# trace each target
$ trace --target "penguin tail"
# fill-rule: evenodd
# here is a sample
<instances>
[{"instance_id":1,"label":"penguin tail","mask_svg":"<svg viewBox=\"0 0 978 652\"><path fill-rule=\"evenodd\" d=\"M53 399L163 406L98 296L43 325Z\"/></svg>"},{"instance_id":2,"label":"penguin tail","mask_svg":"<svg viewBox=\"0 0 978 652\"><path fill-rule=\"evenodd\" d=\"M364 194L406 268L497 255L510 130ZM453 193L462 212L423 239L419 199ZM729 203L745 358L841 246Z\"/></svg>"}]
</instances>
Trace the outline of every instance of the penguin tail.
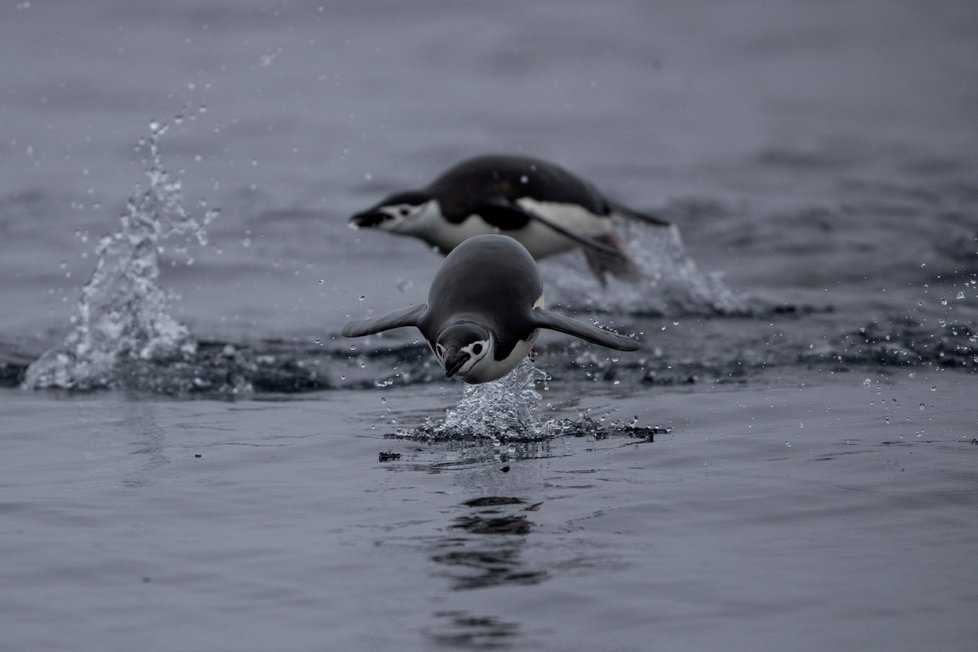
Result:
<instances>
[{"instance_id":1,"label":"penguin tail","mask_svg":"<svg viewBox=\"0 0 978 652\"><path fill-rule=\"evenodd\" d=\"M604 288L607 284L606 275L609 274L619 279L635 283L641 276L641 270L625 250L619 238L615 234L611 233L592 238L606 247L601 249L586 247L581 247L587 263L593 274Z\"/></svg>"}]
</instances>

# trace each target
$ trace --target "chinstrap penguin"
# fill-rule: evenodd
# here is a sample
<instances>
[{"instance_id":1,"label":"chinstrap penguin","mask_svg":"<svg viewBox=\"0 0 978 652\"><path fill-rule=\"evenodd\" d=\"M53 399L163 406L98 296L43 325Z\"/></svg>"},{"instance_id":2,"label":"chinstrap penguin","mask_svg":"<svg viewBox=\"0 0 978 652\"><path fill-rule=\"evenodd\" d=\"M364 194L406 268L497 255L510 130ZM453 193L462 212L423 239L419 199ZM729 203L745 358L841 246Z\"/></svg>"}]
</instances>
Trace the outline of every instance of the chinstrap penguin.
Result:
<instances>
[{"instance_id":1,"label":"chinstrap penguin","mask_svg":"<svg viewBox=\"0 0 978 652\"><path fill-rule=\"evenodd\" d=\"M624 250L615 232L614 218L619 217L636 220L659 227L671 225L667 221L632 210L608 199L590 183L553 163L528 157L505 155L485 155L462 161L449 169L422 189L395 193L370 208L351 217L349 222L356 227L372 227L421 239L445 255L473 235L497 233L511 236L521 242L536 260L566 251L577 246L581 248L592 271L603 285L606 272L624 279L636 279L639 270Z\"/></svg>"},{"instance_id":2,"label":"chinstrap penguin","mask_svg":"<svg viewBox=\"0 0 978 652\"><path fill-rule=\"evenodd\" d=\"M511 237L496 235L478 235L464 241L450 252L431 283L427 304L409 307L381 317L349 323L341 330L344 337L359 337L402 327L413 326L419 329L448 377L456 376L468 383L482 383L499 379L514 368L530 351L540 329L556 330L615 350L634 351L640 347L636 340L549 311L544 308L542 285L535 261L525 247Z\"/></svg>"}]
</instances>

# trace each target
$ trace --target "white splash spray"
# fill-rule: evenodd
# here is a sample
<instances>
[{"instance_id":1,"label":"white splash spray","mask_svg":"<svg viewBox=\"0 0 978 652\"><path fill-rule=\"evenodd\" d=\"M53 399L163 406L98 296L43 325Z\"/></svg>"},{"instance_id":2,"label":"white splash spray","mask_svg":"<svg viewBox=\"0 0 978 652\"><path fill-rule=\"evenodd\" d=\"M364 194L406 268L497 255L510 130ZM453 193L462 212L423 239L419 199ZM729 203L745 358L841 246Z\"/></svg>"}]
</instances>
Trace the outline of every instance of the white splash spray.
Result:
<instances>
[{"instance_id":1,"label":"white splash spray","mask_svg":"<svg viewBox=\"0 0 978 652\"><path fill-rule=\"evenodd\" d=\"M128 200L119 231L102 238L98 245L96 269L82 291L72 323L72 328L61 344L46 352L28 368L23 387L30 389L48 388L89 389L114 386L116 365L126 360L161 361L190 358L196 350L196 343L185 326L176 321L168 312L175 295L159 286L159 260L165 239L177 237L206 246L206 227L220 212L209 208L199 220L183 206L181 182L163 168L159 150L159 140L167 131L166 125L154 121L150 126L150 134L138 143L146 154L147 189L137 192Z\"/></svg>"},{"instance_id":2,"label":"white splash spray","mask_svg":"<svg viewBox=\"0 0 978 652\"><path fill-rule=\"evenodd\" d=\"M719 314L740 314L748 311L744 300L728 288L719 275L703 273L685 250L678 227L658 228L622 223L620 235L628 251L641 271L641 277L633 282L609 278L607 288L600 287L585 266L579 252L574 251L542 264L541 271L547 288L548 304L573 308L617 313L666 315L686 313Z\"/></svg>"}]
</instances>

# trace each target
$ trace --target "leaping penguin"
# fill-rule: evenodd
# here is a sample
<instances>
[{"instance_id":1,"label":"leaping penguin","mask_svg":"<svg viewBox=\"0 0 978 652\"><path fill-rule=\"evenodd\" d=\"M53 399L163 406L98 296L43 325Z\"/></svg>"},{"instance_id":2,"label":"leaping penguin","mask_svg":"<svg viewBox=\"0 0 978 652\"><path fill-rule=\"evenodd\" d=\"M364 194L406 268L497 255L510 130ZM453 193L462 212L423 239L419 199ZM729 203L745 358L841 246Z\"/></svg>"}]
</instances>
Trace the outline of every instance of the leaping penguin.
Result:
<instances>
[{"instance_id":1,"label":"leaping penguin","mask_svg":"<svg viewBox=\"0 0 978 652\"><path fill-rule=\"evenodd\" d=\"M542 285L535 261L526 248L513 238L497 235L478 235L464 241L449 253L430 286L428 304L409 307L378 318L349 323L341 330L344 337L359 337L402 327L413 326L419 329L448 377L457 376L465 382L475 384L499 379L514 368L530 351L540 329L556 330L615 350L634 351L640 347L637 341L543 309Z\"/></svg>"},{"instance_id":2,"label":"leaping penguin","mask_svg":"<svg viewBox=\"0 0 978 652\"><path fill-rule=\"evenodd\" d=\"M351 217L349 222L356 227L375 227L396 234L418 237L445 255L473 235L496 233L508 235L520 241L536 260L580 246L593 273L603 285L606 272L624 279L636 279L638 268L625 251L615 233L614 218L622 217L661 227L671 225L667 221L635 211L609 200L590 183L553 163L528 157L504 155L485 155L459 162L422 189L392 194L370 208Z\"/></svg>"}]
</instances>

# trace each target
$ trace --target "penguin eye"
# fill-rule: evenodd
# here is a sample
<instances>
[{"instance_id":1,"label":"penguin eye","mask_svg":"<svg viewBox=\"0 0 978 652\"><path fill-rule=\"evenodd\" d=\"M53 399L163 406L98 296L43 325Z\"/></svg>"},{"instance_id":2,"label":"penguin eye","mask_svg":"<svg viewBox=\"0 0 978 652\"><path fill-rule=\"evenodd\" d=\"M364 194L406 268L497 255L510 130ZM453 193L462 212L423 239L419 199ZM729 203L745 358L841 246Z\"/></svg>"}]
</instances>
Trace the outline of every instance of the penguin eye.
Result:
<instances>
[{"instance_id":1,"label":"penguin eye","mask_svg":"<svg viewBox=\"0 0 978 652\"><path fill-rule=\"evenodd\" d=\"M401 206L398 210L399 215L403 217L407 217L411 213L411 209L407 206Z\"/></svg>"},{"instance_id":2,"label":"penguin eye","mask_svg":"<svg viewBox=\"0 0 978 652\"><path fill-rule=\"evenodd\" d=\"M482 343L477 343L472 346L472 351L474 355L478 355L482 353L483 347Z\"/></svg>"},{"instance_id":3,"label":"penguin eye","mask_svg":"<svg viewBox=\"0 0 978 652\"><path fill-rule=\"evenodd\" d=\"M436 353L437 353L439 357L443 357L444 353L444 349L443 345L439 344L436 344Z\"/></svg>"}]
</instances>

